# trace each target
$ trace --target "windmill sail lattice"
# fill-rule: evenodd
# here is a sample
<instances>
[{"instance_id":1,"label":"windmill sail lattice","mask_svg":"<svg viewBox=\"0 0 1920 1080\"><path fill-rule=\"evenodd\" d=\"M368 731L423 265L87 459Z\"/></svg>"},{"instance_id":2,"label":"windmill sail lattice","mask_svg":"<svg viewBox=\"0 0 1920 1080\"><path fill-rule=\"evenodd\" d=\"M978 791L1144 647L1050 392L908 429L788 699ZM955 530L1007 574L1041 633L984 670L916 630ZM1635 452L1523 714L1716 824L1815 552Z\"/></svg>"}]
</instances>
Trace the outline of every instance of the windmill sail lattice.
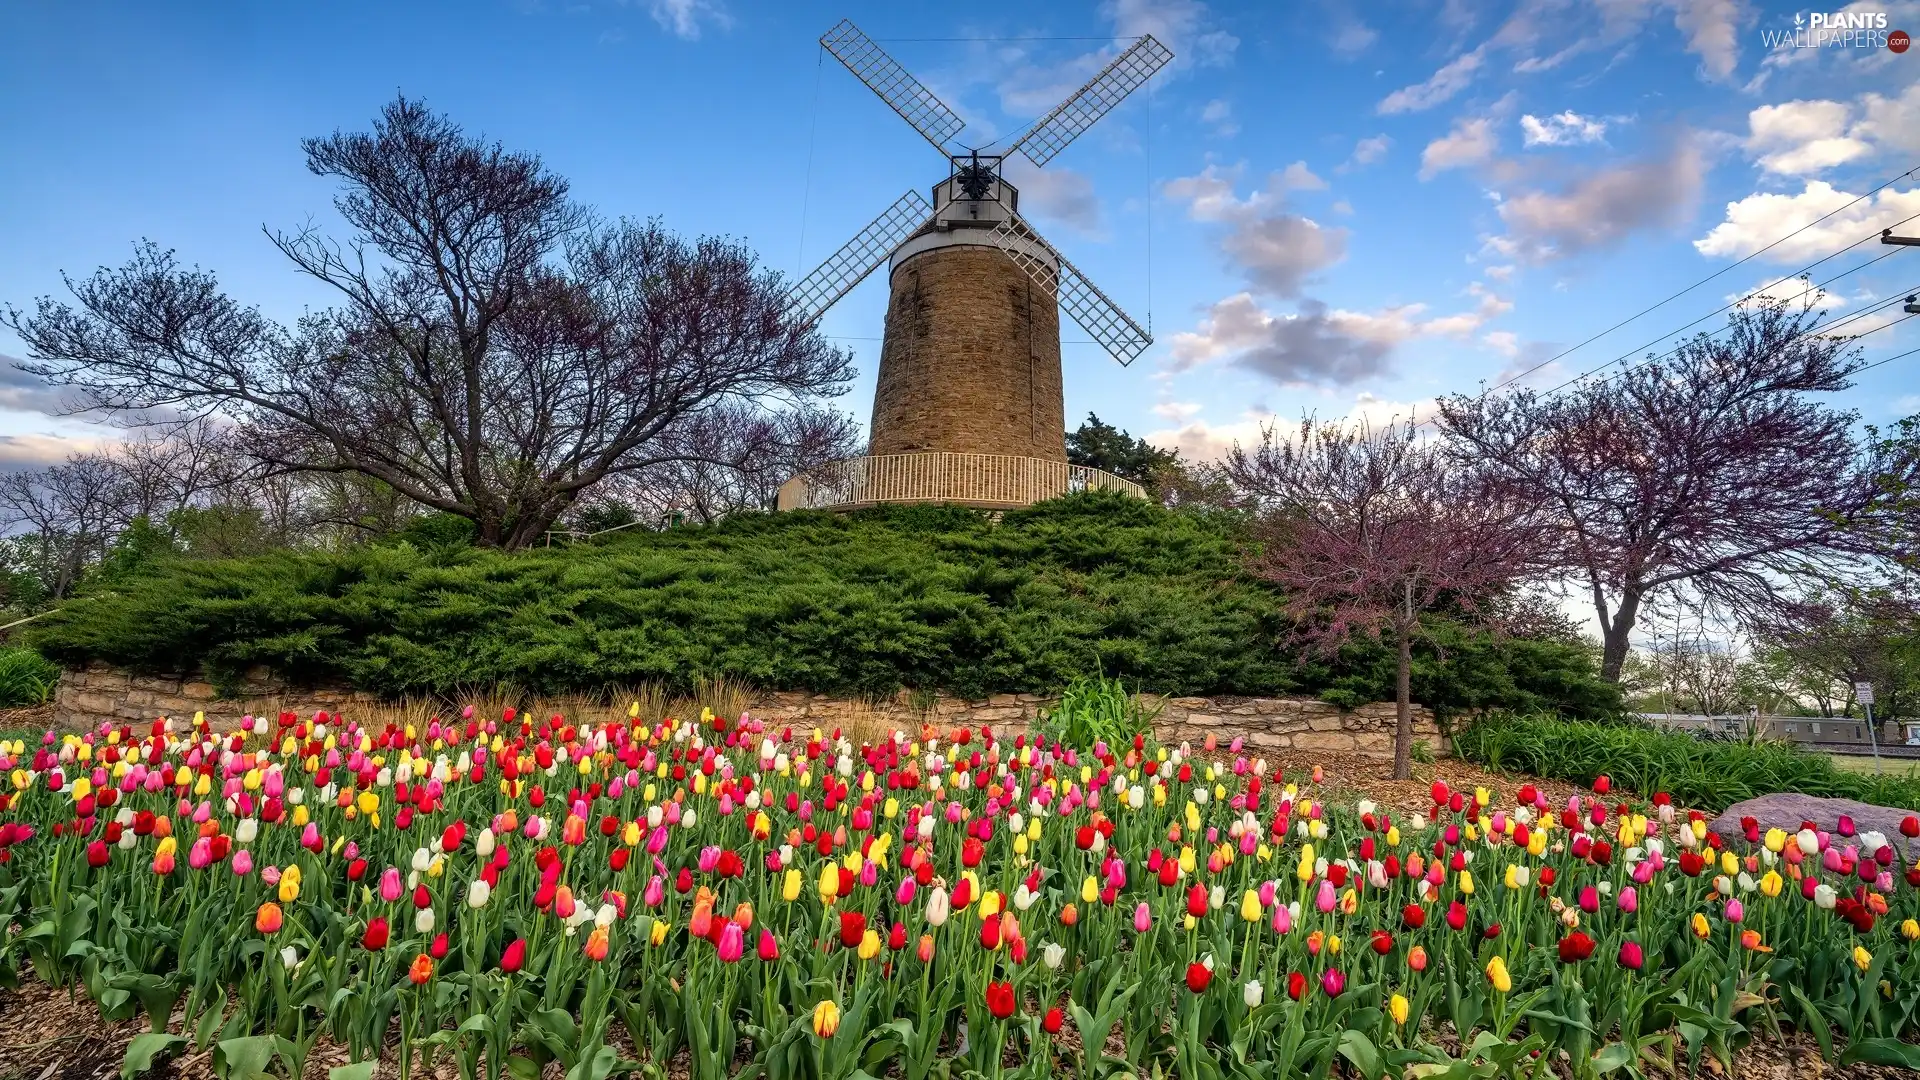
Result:
<instances>
[{"instance_id":1,"label":"windmill sail lattice","mask_svg":"<svg viewBox=\"0 0 1920 1080\"><path fill-rule=\"evenodd\" d=\"M1037 165L1044 165L1141 85L1173 58L1173 53L1151 36L1144 36L1086 84L1014 141L1007 153L1018 150Z\"/></svg>"},{"instance_id":2,"label":"windmill sail lattice","mask_svg":"<svg viewBox=\"0 0 1920 1080\"><path fill-rule=\"evenodd\" d=\"M1047 291L1074 320L1124 366L1129 364L1152 343L1152 337L1060 253L1042 240L1019 218L1011 216L988 235L1037 284ZM1022 233L1043 245L1058 265L1058 272L1019 243Z\"/></svg>"},{"instance_id":3,"label":"windmill sail lattice","mask_svg":"<svg viewBox=\"0 0 1920 1080\"><path fill-rule=\"evenodd\" d=\"M910 235L931 217L932 209L926 198L916 189L907 192L798 283L791 292L792 301L806 323L810 324L881 264Z\"/></svg>"},{"instance_id":4,"label":"windmill sail lattice","mask_svg":"<svg viewBox=\"0 0 1920 1080\"><path fill-rule=\"evenodd\" d=\"M843 20L821 38L821 44L858 78L944 154L947 143L964 128L965 122L849 20Z\"/></svg>"}]
</instances>

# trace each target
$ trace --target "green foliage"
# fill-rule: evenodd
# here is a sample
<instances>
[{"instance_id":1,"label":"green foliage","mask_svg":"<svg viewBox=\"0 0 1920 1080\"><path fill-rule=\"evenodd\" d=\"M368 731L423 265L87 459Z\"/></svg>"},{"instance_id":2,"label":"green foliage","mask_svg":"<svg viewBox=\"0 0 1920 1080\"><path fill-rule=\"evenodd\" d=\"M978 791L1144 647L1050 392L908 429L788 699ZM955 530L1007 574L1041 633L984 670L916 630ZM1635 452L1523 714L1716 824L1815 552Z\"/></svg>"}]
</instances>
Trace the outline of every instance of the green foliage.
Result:
<instances>
[{"instance_id":1,"label":"green foliage","mask_svg":"<svg viewBox=\"0 0 1920 1080\"><path fill-rule=\"evenodd\" d=\"M1488 713L1452 736L1454 749L1463 757L1492 768L1587 784L1603 773L1629 790L1648 795L1665 791L1680 805L1711 811L1763 794L1785 792L1854 799L1891 807L1920 807L1920 780L1899 776L1877 776L1841 771L1826 754L1805 751L1779 741L1730 742L1702 739L1686 733L1660 731L1646 725L1594 723L1541 715Z\"/></svg>"},{"instance_id":2,"label":"green foliage","mask_svg":"<svg viewBox=\"0 0 1920 1080\"><path fill-rule=\"evenodd\" d=\"M423 550L454 547L471 547L478 532L472 520L449 513L431 513L415 517L390 537L393 543L403 542Z\"/></svg>"},{"instance_id":3,"label":"green foliage","mask_svg":"<svg viewBox=\"0 0 1920 1080\"><path fill-rule=\"evenodd\" d=\"M1345 704L1390 696L1393 652L1375 643L1358 643L1336 658L1291 656L1276 646L1287 637L1277 595L1239 570L1240 541L1227 517L1170 511L1139 499L1091 492L992 517L953 506L892 506L850 514L741 515L711 527L618 532L591 543L511 553L460 546L412 544L210 561L171 560L44 620L30 640L67 666L95 659L150 672L203 669L220 684L259 664L302 682L341 680L380 694L443 693L461 686L507 682L540 694L652 681L686 692L695 678L724 676L765 688L885 694L906 686L975 697L997 692L1052 692L1091 670L1156 693L1320 693ZM1599 715L1619 704L1576 645L1547 641L1497 640L1449 625L1416 655L1415 697L1446 710L1498 706Z\"/></svg>"},{"instance_id":4,"label":"green foliage","mask_svg":"<svg viewBox=\"0 0 1920 1080\"><path fill-rule=\"evenodd\" d=\"M61 672L59 667L31 648L0 648L0 707L16 707L42 704L50 698Z\"/></svg>"},{"instance_id":5,"label":"green foliage","mask_svg":"<svg viewBox=\"0 0 1920 1080\"><path fill-rule=\"evenodd\" d=\"M1101 420L1090 412L1085 423L1066 437L1069 463L1100 469L1129 480L1144 484L1151 482L1157 474L1180 464L1179 452L1160 449Z\"/></svg>"},{"instance_id":6,"label":"green foliage","mask_svg":"<svg viewBox=\"0 0 1920 1080\"><path fill-rule=\"evenodd\" d=\"M1146 710L1120 680L1101 676L1082 676L1072 681L1062 692L1058 704L1045 716L1045 726L1051 735L1073 745L1089 747L1102 742L1115 747L1130 743L1134 735L1149 732L1158 710Z\"/></svg>"}]
</instances>

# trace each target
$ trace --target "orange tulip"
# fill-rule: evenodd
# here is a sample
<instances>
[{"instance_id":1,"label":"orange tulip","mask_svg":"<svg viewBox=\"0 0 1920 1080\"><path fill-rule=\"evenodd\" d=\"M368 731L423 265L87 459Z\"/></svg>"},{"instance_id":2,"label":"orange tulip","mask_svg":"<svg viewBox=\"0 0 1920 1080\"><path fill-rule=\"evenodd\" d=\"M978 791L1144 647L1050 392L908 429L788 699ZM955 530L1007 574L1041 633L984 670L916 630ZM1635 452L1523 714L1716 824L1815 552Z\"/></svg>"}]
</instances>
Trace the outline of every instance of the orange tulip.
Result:
<instances>
[{"instance_id":1,"label":"orange tulip","mask_svg":"<svg viewBox=\"0 0 1920 1080\"><path fill-rule=\"evenodd\" d=\"M1060 919L1063 926L1074 927L1078 921L1078 913L1077 908L1073 903L1068 903L1062 909Z\"/></svg>"},{"instance_id":2,"label":"orange tulip","mask_svg":"<svg viewBox=\"0 0 1920 1080\"><path fill-rule=\"evenodd\" d=\"M432 978L434 967L433 959L424 953L416 955L409 968L408 973L409 980L415 985L423 985Z\"/></svg>"},{"instance_id":3,"label":"orange tulip","mask_svg":"<svg viewBox=\"0 0 1920 1080\"><path fill-rule=\"evenodd\" d=\"M256 914L255 926L257 931L264 935L270 935L277 932L282 928L284 920L282 908L276 903L269 901L261 904Z\"/></svg>"},{"instance_id":4,"label":"orange tulip","mask_svg":"<svg viewBox=\"0 0 1920 1080\"><path fill-rule=\"evenodd\" d=\"M584 947L584 953L590 959L596 961L604 960L608 954L609 948L609 931L604 927L596 926L589 936Z\"/></svg>"}]
</instances>

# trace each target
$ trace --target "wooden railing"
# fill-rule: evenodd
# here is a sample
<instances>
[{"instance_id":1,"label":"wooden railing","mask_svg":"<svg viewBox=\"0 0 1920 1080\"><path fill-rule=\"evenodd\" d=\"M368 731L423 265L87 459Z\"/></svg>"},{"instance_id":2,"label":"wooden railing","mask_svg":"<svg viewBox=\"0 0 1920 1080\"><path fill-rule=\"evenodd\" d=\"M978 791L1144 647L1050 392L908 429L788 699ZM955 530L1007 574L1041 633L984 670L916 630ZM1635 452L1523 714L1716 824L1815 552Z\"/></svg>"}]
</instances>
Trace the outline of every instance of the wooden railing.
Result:
<instances>
[{"instance_id":1,"label":"wooden railing","mask_svg":"<svg viewBox=\"0 0 1920 1080\"><path fill-rule=\"evenodd\" d=\"M1043 499L1088 490L1108 490L1145 498L1142 486L1098 469L1049 460L1005 455L949 453L920 453L860 457L832 463L789 481L779 490L778 510L848 508L887 502L950 502L997 508L1024 506Z\"/></svg>"}]
</instances>

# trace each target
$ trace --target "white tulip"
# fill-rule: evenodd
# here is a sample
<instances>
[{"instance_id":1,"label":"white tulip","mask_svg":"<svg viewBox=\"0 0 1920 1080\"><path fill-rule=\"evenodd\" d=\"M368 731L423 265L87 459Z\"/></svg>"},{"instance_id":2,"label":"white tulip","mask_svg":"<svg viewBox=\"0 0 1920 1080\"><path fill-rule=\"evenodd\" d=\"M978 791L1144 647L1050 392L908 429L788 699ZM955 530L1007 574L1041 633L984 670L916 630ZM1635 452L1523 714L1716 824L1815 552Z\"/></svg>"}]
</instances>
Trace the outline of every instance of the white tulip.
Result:
<instances>
[{"instance_id":1,"label":"white tulip","mask_svg":"<svg viewBox=\"0 0 1920 1080\"><path fill-rule=\"evenodd\" d=\"M424 934L430 934L434 927L434 913L432 907L417 909L414 924L417 933Z\"/></svg>"},{"instance_id":2,"label":"white tulip","mask_svg":"<svg viewBox=\"0 0 1920 1080\"><path fill-rule=\"evenodd\" d=\"M1264 989L1259 979L1253 979L1244 984L1242 990L1243 1003L1250 1009L1257 1008L1262 1004Z\"/></svg>"},{"instance_id":3,"label":"white tulip","mask_svg":"<svg viewBox=\"0 0 1920 1080\"><path fill-rule=\"evenodd\" d=\"M470 884L467 894L466 902L469 907L475 909L483 908L487 904L490 897L491 887L485 879L475 879Z\"/></svg>"}]
</instances>

